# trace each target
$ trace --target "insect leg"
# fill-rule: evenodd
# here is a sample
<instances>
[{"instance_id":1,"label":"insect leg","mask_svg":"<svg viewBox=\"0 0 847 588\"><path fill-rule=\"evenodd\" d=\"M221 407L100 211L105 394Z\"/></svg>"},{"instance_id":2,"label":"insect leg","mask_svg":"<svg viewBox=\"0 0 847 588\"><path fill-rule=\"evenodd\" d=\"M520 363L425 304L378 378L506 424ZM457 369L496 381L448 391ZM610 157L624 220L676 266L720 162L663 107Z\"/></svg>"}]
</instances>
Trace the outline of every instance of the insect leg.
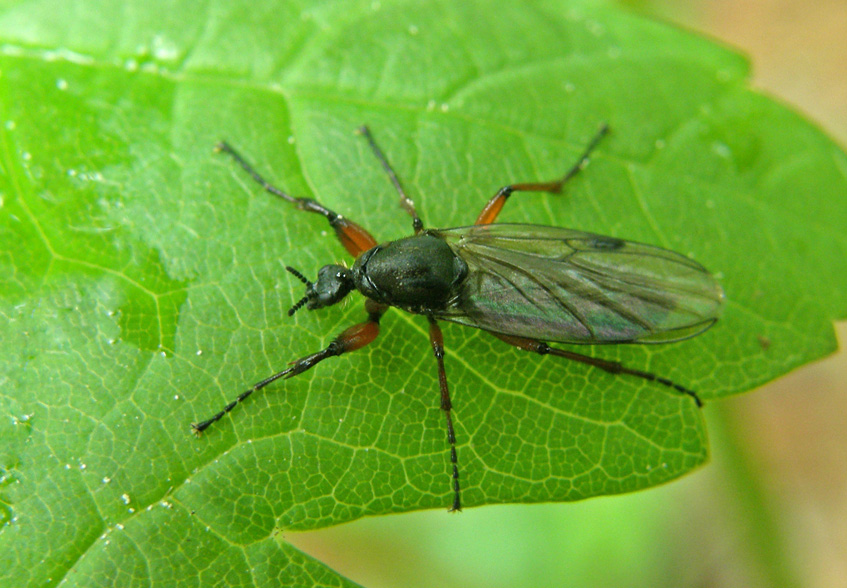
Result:
<instances>
[{"instance_id":1,"label":"insect leg","mask_svg":"<svg viewBox=\"0 0 847 588\"><path fill-rule=\"evenodd\" d=\"M479 225L493 223L502 209L506 201L513 192L522 191L529 191L558 193L564 184L572 178L588 164L590 155L609 130L608 126L604 123L589 143L585 150L576 163L559 180L537 183L525 183L513 184L502 187L488 202L480 213L474 224Z\"/></svg>"},{"instance_id":2,"label":"insect leg","mask_svg":"<svg viewBox=\"0 0 847 588\"><path fill-rule=\"evenodd\" d=\"M670 380L656 375L652 373L625 367L621 363L588 356L565 350L550 347L547 343L533 339L492 333L491 334L507 343L520 349L544 355L548 354L573 360L593 366L612 374L626 374L661 384L693 398L698 407L702 407L703 404L697 393Z\"/></svg>"},{"instance_id":3,"label":"insect leg","mask_svg":"<svg viewBox=\"0 0 847 588\"><path fill-rule=\"evenodd\" d=\"M413 202L406 194L399 179L380 148L379 148L368 127L364 124L358 130L367 140L374 154L380 162L383 168L389 177L400 197L400 206L413 218L413 225L414 233L417 234L423 229L423 224L417 213Z\"/></svg>"},{"instance_id":4,"label":"insect leg","mask_svg":"<svg viewBox=\"0 0 847 588\"><path fill-rule=\"evenodd\" d=\"M294 205L300 210L316 213L325 217L335 232L339 240L349 253L355 257L377 245L376 241L370 233L362 227L329 209L312 199L292 196L267 182L232 146L225 142L221 142L216 145L216 151L226 153L232 157L250 176L268 192Z\"/></svg>"},{"instance_id":5,"label":"insect leg","mask_svg":"<svg viewBox=\"0 0 847 588\"><path fill-rule=\"evenodd\" d=\"M192 427L196 433L200 433L222 418L253 393L261 389L280 378L287 379L303 373L325 359L356 350L372 342L377 336L379 332L379 322L382 315L388 307L368 301L366 308L369 314L368 320L350 327L337 336L325 349L308 355L290 363L290 367L271 376L255 384L249 389L242 393L219 412L210 418L198 423L192 423Z\"/></svg>"},{"instance_id":6,"label":"insect leg","mask_svg":"<svg viewBox=\"0 0 847 588\"><path fill-rule=\"evenodd\" d=\"M438 371L441 400L441 408L444 412L446 419L451 462L454 494L453 503L449 511L452 512L461 510L459 475L455 435L451 413L452 408L444 364L444 349L442 332L435 318L429 317L430 325L430 339L433 351L438 364Z\"/></svg>"}]
</instances>

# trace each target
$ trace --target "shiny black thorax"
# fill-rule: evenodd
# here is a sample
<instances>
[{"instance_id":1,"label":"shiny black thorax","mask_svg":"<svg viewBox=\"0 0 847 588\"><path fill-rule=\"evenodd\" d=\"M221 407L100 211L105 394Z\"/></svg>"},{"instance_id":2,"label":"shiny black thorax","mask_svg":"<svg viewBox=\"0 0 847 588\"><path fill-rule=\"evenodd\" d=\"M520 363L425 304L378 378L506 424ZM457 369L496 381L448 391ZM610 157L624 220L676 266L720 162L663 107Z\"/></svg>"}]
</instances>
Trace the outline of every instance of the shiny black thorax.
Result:
<instances>
[{"instance_id":1,"label":"shiny black thorax","mask_svg":"<svg viewBox=\"0 0 847 588\"><path fill-rule=\"evenodd\" d=\"M401 308L410 312L424 314L428 312L444 309L458 294L459 287L468 274L468 266L451 248L444 240L429 231L425 231L417 235L378 245L360 255L354 264L352 270L355 287L365 296L377 302Z\"/></svg>"}]
</instances>

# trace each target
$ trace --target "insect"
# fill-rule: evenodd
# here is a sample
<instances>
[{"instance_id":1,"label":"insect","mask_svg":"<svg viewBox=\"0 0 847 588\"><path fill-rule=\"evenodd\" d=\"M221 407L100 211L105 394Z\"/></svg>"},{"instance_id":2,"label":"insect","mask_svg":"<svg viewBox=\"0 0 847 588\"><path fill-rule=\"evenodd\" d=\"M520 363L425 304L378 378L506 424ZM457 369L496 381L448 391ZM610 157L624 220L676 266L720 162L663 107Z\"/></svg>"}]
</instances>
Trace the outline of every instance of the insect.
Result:
<instances>
[{"instance_id":1,"label":"insect","mask_svg":"<svg viewBox=\"0 0 847 588\"><path fill-rule=\"evenodd\" d=\"M510 184L499 189L485 205L472 226L442 229L425 229L413 203L367 127L359 128L399 195L401 207L412 217L413 236L380 244L366 229L312 199L295 197L268 183L236 150L223 141L216 149L231 156L263 189L302 210L324 216L347 251L356 259L351 268L336 264L323 266L314 282L292 267L285 268L306 286L305 295L288 310L289 317L304 306L311 311L336 304L355 289L365 297L366 320L343 331L326 348L291 362L289 367L253 385L209 419L192 425L197 433L204 431L252 394L279 379L297 376L324 360L362 348L376 339L383 314L392 306L428 319L430 344L437 363L440 406L445 416L450 456L453 496L450 511L461 510L459 470L450 396L444 362L445 351L439 321L449 321L484 330L504 342L525 351L578 361L613 374L624 374L652 381L691 397L701 407L698 394L670 380L611 361L553 347L548 342L571 344L666 343L688 338L707 330L718 318L723 300L722 288L704 267L684 256L665 249L576 230L528 224L493 224L507 200L516 192L557 192L589 162L589 157L609 129L603 124L577 161L561 178L550 182Z\"/></svg>"}]
</instances>

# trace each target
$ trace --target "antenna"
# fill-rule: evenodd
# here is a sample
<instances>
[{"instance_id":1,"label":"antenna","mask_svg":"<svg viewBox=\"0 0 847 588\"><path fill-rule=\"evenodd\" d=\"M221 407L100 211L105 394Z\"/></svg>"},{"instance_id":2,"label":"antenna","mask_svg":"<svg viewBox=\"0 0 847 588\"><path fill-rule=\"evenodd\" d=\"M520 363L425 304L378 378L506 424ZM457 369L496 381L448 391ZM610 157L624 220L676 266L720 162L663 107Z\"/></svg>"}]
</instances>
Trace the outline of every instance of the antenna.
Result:
<instances>
[{"instance_id":1,"label":"antenna","mask_svg":"<svg viewBox=\"0 0 847 588\"><path fill-rule=\"evenodd\" d=\"M288 316L290 317L307 303L313 291L313 283L307 279L304 275L297 270L287 265L285 269L298 278L301 282L307 286L307 294L292 306L292 308L288 310Z\"/></svg>"}]
</instances>

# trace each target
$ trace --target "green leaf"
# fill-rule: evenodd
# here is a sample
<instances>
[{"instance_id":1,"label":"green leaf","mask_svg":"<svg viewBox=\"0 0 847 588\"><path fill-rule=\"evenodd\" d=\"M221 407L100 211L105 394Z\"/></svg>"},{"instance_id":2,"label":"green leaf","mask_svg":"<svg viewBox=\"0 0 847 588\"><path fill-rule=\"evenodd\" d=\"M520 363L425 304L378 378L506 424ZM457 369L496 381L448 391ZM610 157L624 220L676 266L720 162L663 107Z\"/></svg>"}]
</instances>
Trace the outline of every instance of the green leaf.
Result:
<instances>
[{"instance_id":1,"label":"green leaf","mask_svg":"<svg viewBox=\"0 0 847 588\"><path fill-rule=\"evenodd\" d=\"M247 386L328 343L332 336L364 317L360 301L288 318L285 313L303 289L283 268L290 264L312 276L321 265L347 258L323 220L270 197L211 146L227 138L276 184L294 194L310 196L367 227L382 241L405 236L412 230L387 179L355 128L367 122L413 196L427 227L468 225L491 195L505 182L553 179L571 165L602 121L613 131L563 195L520 194L511 200L500 220L566 226L654 244L690 255L719 275L729 298L721 323L697 339L665 346L613 346L580 350L656 373L696 390L708 401L753 388L835 349L832 320L847 316L847 157L825 136L788 109L748 89L745 59L704 39L629 15L599 1L345 2L5 1L0 16L0 362L0 552L4 553L3 585L315 585L344 586L350 583L288 545L281 531L319 528L368 515L450 505L449 460L426 321L394 310L383 318L381 338L367 348L261 391L197 440L188 425L211 415ZM568 500L631 491L668 481L704 463L708 452L702 414L689 399L656 384L512 350L479 330L444 327L465 505Z\"/></svg>"}]
</instances>

